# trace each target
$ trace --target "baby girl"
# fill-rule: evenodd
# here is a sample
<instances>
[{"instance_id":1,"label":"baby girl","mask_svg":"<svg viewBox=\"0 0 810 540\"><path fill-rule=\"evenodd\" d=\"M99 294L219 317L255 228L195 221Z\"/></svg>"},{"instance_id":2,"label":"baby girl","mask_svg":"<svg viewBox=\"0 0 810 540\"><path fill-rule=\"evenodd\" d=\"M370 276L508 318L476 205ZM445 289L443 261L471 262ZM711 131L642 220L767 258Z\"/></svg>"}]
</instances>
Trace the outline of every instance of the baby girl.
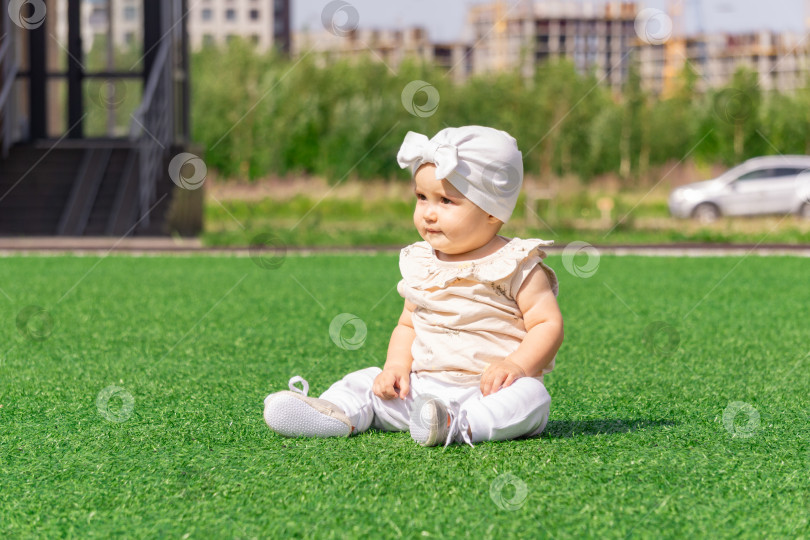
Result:
<instances>
[{"instance_id":1,"label":"baby girl","mask_svg":"<svg viewBox=\"0 0 810 540\"><path fill-rule=\"evenodd\" d=\"M555 356L563 340L563 321L556 299L558 287L555 273L544 263L542 247L550 245L550 241L501 237L498 233L515 208L523 177L523 163L515 139L503 131L480 126L443 129L432 138L409 131L396 158L400 166L412 172L415 197L414 224L423 240L401 250L399 264L402 278L397 287L405 305L391 336L384 368L370 367L346 375L317 398L307 397L308 384L298 376L289 381L290 390L270 394L265 400L264 419L273 431L286 436L348 436L373 428L390 431L409 431L414 441L426 446L532 437L542 433L549 417L550 399L542 377L553 369ZM301 381L303 391L293 385Z\"/></svg>"}]
</instances>

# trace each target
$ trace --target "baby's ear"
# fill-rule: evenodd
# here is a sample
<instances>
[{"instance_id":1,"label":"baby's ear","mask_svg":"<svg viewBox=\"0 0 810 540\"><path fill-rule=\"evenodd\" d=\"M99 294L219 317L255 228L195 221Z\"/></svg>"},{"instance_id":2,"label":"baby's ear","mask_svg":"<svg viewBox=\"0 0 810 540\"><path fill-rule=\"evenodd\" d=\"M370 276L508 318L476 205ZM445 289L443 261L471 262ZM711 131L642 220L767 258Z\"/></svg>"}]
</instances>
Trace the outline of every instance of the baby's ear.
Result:
<instances>
[{"instance_id":1,"label":"baby's ear","mask_svg":"<svg viewBox=\"0 0 810 540\"><path fill-rule=\"evenodd\" d=\"M493 224L497 224L502 227L503 223L501 220L490 214L489 216L488 214L488 223Z\"/></svg>"}]
</instances>

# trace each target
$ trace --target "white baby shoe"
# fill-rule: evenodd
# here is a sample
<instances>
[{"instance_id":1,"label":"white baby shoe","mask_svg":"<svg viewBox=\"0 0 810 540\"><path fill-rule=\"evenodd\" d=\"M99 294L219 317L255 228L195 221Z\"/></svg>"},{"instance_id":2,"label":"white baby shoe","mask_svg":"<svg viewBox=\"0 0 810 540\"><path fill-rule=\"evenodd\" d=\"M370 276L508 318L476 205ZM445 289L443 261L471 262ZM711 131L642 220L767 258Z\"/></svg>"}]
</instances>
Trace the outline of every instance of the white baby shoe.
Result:
<instances>
[{"instance_id":1,"label":"white baby shoe","mask_svg":"<svg viewBox=\"0 0 810 540\"><path fill-rule=\"evenodd\" d=\"M307 396L309 387L307 381L299 376L294 376L288 383L290 390L273 393L265 398L264 418L268 426L275 432L288 437L348 437L354 430L350 420L342 410L331 402L321 399ZM302 383L303 390L294 386L298 381Z\"/></svg>"},{"instance_id":2,"label":"white baby shoe","mask_svg":"<svg viewBox=\"0 0 810 540\"><path fill-rule=\"evenodd\" d=\"M412 407L409 428L411 436L416 442L423 446L436 446L442 443L445 447L454 442L464 442L473 447L468 430L469 426L466 416L466 411L461 410L458 403L452 401L448 407L439 398L427 395L416 398Z\"/></svg>"}]
</instances>

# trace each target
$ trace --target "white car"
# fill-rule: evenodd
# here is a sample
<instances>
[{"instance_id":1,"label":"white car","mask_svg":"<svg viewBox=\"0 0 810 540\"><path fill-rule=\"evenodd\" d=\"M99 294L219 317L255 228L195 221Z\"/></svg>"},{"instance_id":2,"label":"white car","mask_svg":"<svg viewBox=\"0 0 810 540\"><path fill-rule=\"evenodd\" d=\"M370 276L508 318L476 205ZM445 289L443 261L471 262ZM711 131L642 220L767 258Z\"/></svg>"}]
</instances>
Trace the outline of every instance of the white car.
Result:
<instances>
[{"instance_id":1,"label":"white car","mask_svg":"<svg viewBox=\"0 0 810 540\"><path fill-rule=\"evenodd\" d=\"M722 216L742 216L795 213L810 220L810 156L790 156L770 156L753 158L730 170L715 179L684 185L673 190L669 198L669 209L672 216L684 218L691 217L704 222L711 222Z\"/></svg>"}]
</instances>

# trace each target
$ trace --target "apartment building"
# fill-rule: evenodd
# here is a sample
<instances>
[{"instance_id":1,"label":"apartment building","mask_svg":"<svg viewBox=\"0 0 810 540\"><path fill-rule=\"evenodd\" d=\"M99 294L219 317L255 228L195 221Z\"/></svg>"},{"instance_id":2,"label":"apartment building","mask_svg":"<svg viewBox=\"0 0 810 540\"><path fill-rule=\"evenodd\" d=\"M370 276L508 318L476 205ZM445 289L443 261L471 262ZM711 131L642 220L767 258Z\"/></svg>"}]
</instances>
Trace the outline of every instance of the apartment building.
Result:
<instances>
[{"instance_id":1,"label":"apartment building","mask_svg":"<svg viewBox=\"0 0 810 540\"><path fill-rule=\"evenodd\" d=\"M806 86L810 75L810 42L803 36L790 33L777 33L770 31L763 31L739 34L716 34L687 37L686 42L686 55L681 60L681 66L688 64L698 75L697 90L701 92L728 84L737 70L742 67L752 70L758 74L759 86L764 91L777 90L781 92L791 92ZM650 92L659 94L665 91L664 68L666 61L666 46L643 44L639 48L640 66L643 86Z\"/></svg>"},{"instance_id":2,"label":"apartment building","mask_svg":"<svg viewBox=\"0 0 810 540\"><path fill-rule=\"evenodd\" d=\"M205 45L221 45L238 36L248 39L262 52L276 46L283 52L289 52L291 48L290 13L290 0L194 0L189 3L188 24L191 49L198 50Z\"/></svg>"},{"instance_id":3,"label":"apartment building","mask_svg":"<svg viewBox=\"0 0 810 540\"><path fill-rule=\"evenodd\" d=\"M522 0L516 3L501 1L470 6L467 19L466 38L463 42L433 43L423 28L397 30L365 29L359 28L333 33L327 31L295 33L293 37L293 56L315 52L325 59L367 56L383 62L395 71L406 57L415 57L434 64L446 71L454 81L460 82L474 75L519 68L529 77L533 72L535 65L554 57L570 57L582 73L592 70L608 84L619 89L625 80L636 39L634 24L637 9L634 3L624 2L572 4L561 0L537 2Z\"/></svg>"},{"instance_id":4,"label":"apartment building","mask_svg":"<svg viewBox=\"0 0 810 540\"><path fill-rule=\"evenodd\" d=\"M293 56L313 53L323 61L332 61L340 59L369 57L375 60L382 62L392 70L397 70L402 62L408 58L431 63L443 70L454 80L459 82L464 80L472 74L472 47L464 43L438 43L431 41L427 31L419 26L400 29L363 29L357 28L335 33L324 30L316 32L294 32L292 51Z\"/></svg>"},{"instance_id":5,"label":"apartment building","mask_svg":"<svg viewBox=\"0 0 810 540\"><path fill-rule=\"evenodd\" d=\"M552 58L569 58L581 73L592 71L607 85L619 90L626 79L633 51L638 43L634 25L638 10L637 4L631 2L573 3L557 0L540 2L525 1L511 4L503 1L473 6L469 9L467 22L468 32L473 43L473 73L478 74L509 69L520 69L527 77L532 74L536 65Z\"/></svg>"},{"instance_id":6,"label":"apartment building","mask_svg":"<svg viewBox=\"0 0 810 540\"><path fill-rule=\"evenodd\" d=\"M454 80L461 81L470 76L518 68L525 76L531 76L538 64L554 58L568 58L581 73L593 72L602 83L618 91L625 83L631 63L637 61L644 88L655 94L666 94L672 77L688 62L699 74L698 91L728 84L737 68L745 66L758 72L761 89L789 92L805 86L810 69L810 41L805 36L767 31L736 34L684 35L680 13L660 14L673 19L673 35L654 44L639 37L636 26L641 7L637 2L621 1L572 3L561 0L498 1L472 5L468 9L466 34L464 42L449 44L433 44L424 29L390 30L354 29L336 34L327 32L294 34L293 55L318 51L325 59L366 55L384 62L395 70L405 57L414 56L435 63L450 72ZM806 0L807 29L810 33L810 0Z\"/></svg>"}]
</instances>

